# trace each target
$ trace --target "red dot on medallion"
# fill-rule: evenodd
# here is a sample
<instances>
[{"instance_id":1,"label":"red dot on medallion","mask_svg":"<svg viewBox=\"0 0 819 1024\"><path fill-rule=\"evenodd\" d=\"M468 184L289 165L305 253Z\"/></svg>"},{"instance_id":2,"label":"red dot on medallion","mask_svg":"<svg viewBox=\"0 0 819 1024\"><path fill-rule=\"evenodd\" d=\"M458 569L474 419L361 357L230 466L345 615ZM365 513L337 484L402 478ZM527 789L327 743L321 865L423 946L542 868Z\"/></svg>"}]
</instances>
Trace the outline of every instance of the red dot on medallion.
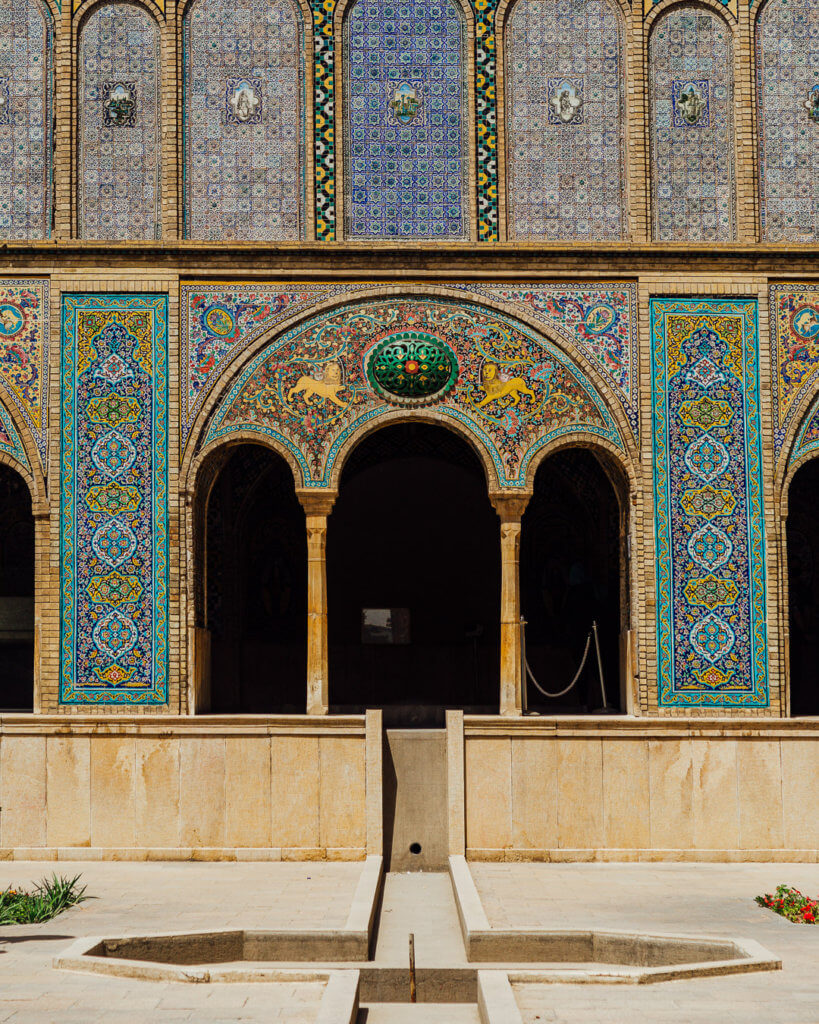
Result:
<instances>
[{"instance_id":1,"label":"red dot on medallion","mask_svg":"<svg viewBox=\"0 0 819 1024\"><path fill-rule=\"evenodd\" d=\"M403 369L406 373L412 375L416 374L419 369L419 365L417 361L413 360L409 360L405 362Z\"/></svg>"}]
</instances>

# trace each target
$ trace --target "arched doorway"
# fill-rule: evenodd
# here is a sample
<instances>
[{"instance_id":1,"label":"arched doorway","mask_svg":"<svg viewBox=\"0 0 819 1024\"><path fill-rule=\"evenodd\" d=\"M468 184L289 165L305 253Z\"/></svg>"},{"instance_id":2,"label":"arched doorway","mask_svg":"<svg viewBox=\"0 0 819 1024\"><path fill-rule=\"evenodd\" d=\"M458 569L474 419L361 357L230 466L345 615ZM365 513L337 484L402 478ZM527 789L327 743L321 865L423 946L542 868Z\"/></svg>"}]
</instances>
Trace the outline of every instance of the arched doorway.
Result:
<instances>
[{"instance_id":1,"label":"arched doorway","mask_svg":"<svg viewBox=\"0 0 819 1024\"><path fill-rule=\"evenodd\" d=\"M34 655L34 599L35 557L34 528L30 494L23 477L5 465L0 465L0 709L33 711Z\"/></svg>"},{"instance_id":2,"label":"arched doorway","mask_svg":"<svg viewBox=\"0 0 819 1024\"><path fill-rule=\"evenodd\" d=\"M202 710L245 713L305 713L306 664L306 575L307 559L304 514L297 499L291 470L282 458L261 445L243 444L229 450L211 488L203 514L205 561L203 613L210 639L210 707Z\"/></svg>"},{"instance_id":3,"label":"arched doorway","mask_svg":"<svg viewBox=\"0 0 819 1024\"><path fill-rule=\"evenodd\" d=\"M788 514L786 530L789 613L790 708L793 716L819 715L819 460L814 459L802 465L793 476L788 493Z\"/></svg>"},{"instance_id":4,"label":"arched doorway","mask_svg":"<svg viewBox=\"0 0 819 1024\"><path fill-rule=\"evenodd\" d=\"M628 598L625 581L624 520L613 483L596 455L586 449L578 448L557 452L542 463L535 476L533 496L523 516L520 558L521 611L526 621L527 661L543 689L555 693L566 688L578 670L592 623L597 622L603 675L609 706L623 710L624 702L621 692L620 638L627 625ZM530 683L527 691L529 708L544 714L588 713L604 706L593 636L585 666L574 687L560 699L547 699Z\"/></svg>"},{"instance_id":5,"label":"arched doorway","mask_svg":"<svg viewBox=\"0 0 819 1024\"><path fill-rule=\"evenodd\" d=\"M442 725L445 707L498 712L500 588L499 522L488 498L485 474L478 457L467 443L443 427L417 423L386 426L363 440L351 455L342 474L339 496L329 521L327 549L330 704L335 711L383 707L388 724Z\"/></svg>"}]
</instances>

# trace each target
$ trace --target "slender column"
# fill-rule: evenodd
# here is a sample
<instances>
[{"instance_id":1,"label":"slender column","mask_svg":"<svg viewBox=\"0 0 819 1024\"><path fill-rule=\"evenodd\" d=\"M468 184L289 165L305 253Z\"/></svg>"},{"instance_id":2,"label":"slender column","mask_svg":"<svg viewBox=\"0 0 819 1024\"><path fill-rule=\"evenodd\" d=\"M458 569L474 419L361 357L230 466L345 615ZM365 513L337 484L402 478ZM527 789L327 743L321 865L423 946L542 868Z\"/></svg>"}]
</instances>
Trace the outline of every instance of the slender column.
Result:
<instances>
[{"instance_id":1,"label":"slender column","mask_svg":"<svg viewBox=\"0 0 819 1024\"><path fill-rule=\"evenodd\" d=\"M501 601L500 636L500 714L506 716L522 715L522 674L521 657L519 559L522 516L530 496L517 494L511 495L492 495L492 501L501 521L500 535L501 543Z\"/></svg>"},{"instance_id":2,"label":"slender column","mask_svg":"<svg viewBox=\"0 0 819 1024\"><path fill-rule=\"evenodd\" d=\"M329 712L328 674L327 588L326 573L326 538L328 517L335 500L335 493L323 492L319 494L300 492L299 499L305 511L308 554L307 636L307 715L323 715Z\"/></svg>"}]
</instances>

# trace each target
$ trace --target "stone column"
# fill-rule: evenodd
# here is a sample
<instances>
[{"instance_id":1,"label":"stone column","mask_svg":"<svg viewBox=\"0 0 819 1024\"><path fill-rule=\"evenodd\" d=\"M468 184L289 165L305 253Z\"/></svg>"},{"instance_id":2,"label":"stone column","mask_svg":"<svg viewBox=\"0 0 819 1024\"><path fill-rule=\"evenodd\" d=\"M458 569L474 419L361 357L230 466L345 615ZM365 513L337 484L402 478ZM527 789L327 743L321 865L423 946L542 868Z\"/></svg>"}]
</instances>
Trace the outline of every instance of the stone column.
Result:
<instances>
[{"instance_id":1,"label":"stone column","mask_svg":"<svg viewBox=\"0 0 819 1024\"><path fill-rule=\"evenodd\" d=\"M327 521L336 497L334 492L309 493L299 492L299 499L305 511L308 555L307 638L307 715L326 715L329 709L328 676L327 592L326 571L326 543Z\"/></svg>"},{"instance_id":2,"label":"stone column","mask_svg":"<svg viewBox=\"0 0 819 1024\"><path fill-rule=\"evenodd\" d=\"M501 601L500 634L500 714L506 716L522 715L522 671L521 660L519 558L522 515L529 500L529 495L516 493L511 495L495 494L490 497L501 521Z\"/></svg>"}]
</instances>

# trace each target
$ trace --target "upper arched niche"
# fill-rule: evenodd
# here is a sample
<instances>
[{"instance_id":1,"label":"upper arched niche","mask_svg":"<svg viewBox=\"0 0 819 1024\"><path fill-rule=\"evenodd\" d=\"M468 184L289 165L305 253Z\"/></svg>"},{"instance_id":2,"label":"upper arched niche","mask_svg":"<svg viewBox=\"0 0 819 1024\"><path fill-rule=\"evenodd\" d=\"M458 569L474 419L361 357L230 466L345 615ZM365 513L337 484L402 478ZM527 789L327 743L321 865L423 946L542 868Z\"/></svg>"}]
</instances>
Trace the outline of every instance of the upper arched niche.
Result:
<instances>
[{"instance_id":1,"label":"upper arched niche","mask_svg":"<svg viewBox=\"0 0 819 1024\"><path fill-rule=\"evenodd\" d=\"M0 5L0 143L4 172L0 178L0 239L44 239L50 235L52 212L52 125L53 111L52 53L53 33L51 16L40 0L4 0Z\"/></svg>"},{"instance_id":2,"label":"upper arched niche","mask_svg":"<svg viewBox=\"0 0 819 1024\"><path fill-rule=\"evenodd\" d=\"M390 0L352 0L343 17L343 78L344 230L348 238L398 239L405 238L457 239L469 237L468 165L467 34L466 18L458 0L441 0L433 5L424 0L409 0L398 7Z\"/></svg>"},{"instance_id":3,"label":"upper arched niche","mask_svg":"<svg viewBox=\"0 0 819 1024\"><path fill-rule=\"evenodd\" d=\"M82 23L79 38L79 229L81 238L105 240L148 240L161 238L161 170L160 39L158 23L145 8L128 2L105 3L92 9Z\"/></svg>"},{"instance_id":4,"label":"upper arched niche","mask_svg":"<svg viewBox=\"0 0 819 1024\"><path fill-rule=\"evenodd\" d=\"M346 452L381 422L418 418L439 421L469 439L485 461L486 474L493 486L526 487L531 460L546 446L569 434L623 448L621 433L606 401L582 367L554 344L504 313L466 301L430 297L398 298L389 296L336 307L297 325L252 356L217 404L200 441L209 451L217 441L263 435L294 461L306 487L335 487Z\"/></svg>"},{"instance_id":5,"label":"upper arched niche","mask_svg":"<svg viewBox=\"0 0 819 1024\"><path fill-rule=\"evenodd\" d=\"M756 57L762 235L765 241L814 243L819 237L819 84L816 73L815 52L819 29L819 5L813 0L768 0L759 13L756 25Z\"/></svg>"},{"instance_id":6,"label":"upper arched niche","mask_svg":"<svg viewBox=\"0 0 819 1024\"><path fill-rule=\"evenodd\" d=\"M622 238L626 219L624 177L625 95L625 67L622 18L615 0L517 0L508 11L503 32L507 234L510 239L591 240Z\"/></svg>"},{"instance_id":7,"label":"upper arched niche","mask_svg":"<svg viewBox=\"0 0 819 1024\"><path fill-rule=\"evenodd\" d=\"M192 0L184 14L185 233L189 238L231 241L251 240L264 241L294 240L305 236L305 70L303 17L297 0Z\"/></svg>"},{"instance_id":8,"label":"upper arched niche","mask_svg":"<svg viewBox=\"0 0 819 1024\"><path fill-rule=\"evenodd\" d=\"M733 53L731 28L723 17L701 4L685 3L670 7L655 20L649 38L649 80L653 238L659 241L691 241L728 242L735 238L734 126L733 121Z\"/></svg>"}]
</instances>

